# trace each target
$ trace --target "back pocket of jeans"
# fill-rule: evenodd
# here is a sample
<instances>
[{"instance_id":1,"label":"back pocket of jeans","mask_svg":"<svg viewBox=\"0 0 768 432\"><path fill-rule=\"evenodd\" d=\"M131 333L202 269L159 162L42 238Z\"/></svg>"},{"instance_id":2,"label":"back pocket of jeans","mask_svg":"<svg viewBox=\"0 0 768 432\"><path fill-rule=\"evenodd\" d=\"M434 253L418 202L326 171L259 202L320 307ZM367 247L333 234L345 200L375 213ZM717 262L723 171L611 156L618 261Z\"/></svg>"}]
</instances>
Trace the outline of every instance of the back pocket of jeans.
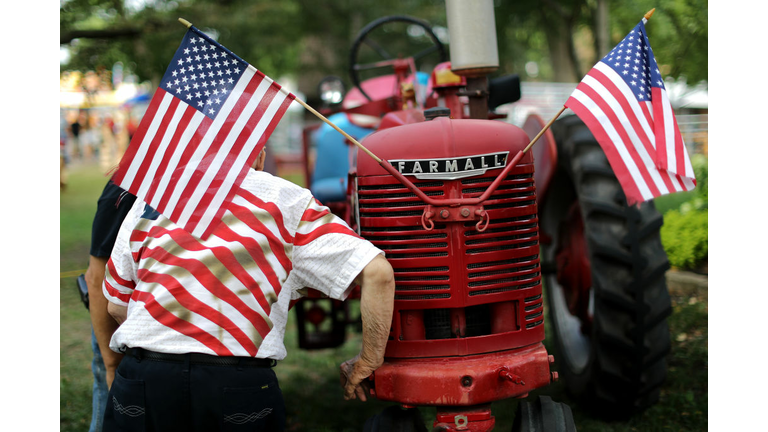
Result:
<instances>
[{"instance_id":1,"label":"back pocket of jeans","mask_svg":"<svg viewBox=\"0 0 768 432\"><path fill-rule=\"evenodd\" d=\"M222 417L220 422L222 431L278 431L283 429L285 420L284 405L282 394L276 382L272 382L258 387L224 388L222 393L221 404Z\"/></svg>"},{"instance_id":2,"label":"back pocket of jeans","mask_svg":"<svg viewBox=\"0 0 768 432\"><path fill-rule=\"evenodd\" d=\"M117 372L111 388L107 409L107 411L110 411L116 425L120 426L121 430L141 431L145 430L146 419L144 381L128 379L124 377Z\"/></svg>"}]
</instances>

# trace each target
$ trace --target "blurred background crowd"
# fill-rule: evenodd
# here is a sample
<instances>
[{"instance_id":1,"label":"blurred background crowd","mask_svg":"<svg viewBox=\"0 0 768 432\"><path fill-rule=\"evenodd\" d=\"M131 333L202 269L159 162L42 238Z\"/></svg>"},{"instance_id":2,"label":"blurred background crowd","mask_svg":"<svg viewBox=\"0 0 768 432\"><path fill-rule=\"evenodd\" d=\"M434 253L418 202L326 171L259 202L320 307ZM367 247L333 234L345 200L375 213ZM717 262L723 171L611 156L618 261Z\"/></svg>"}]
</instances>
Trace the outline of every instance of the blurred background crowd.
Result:
<instances>
[{"instance_id":1,"label":"blurred background crowd","mask_svg":"<svg viewBox=\"0 0 768 432\"><path fill-rule=\"evenodd\" d=\"M125 80L122 74L121 64L116 64L111 71L103 68L97 71L63 71L60 77L60 188L65 188L67 184L67 168L74 164L90 163L98 163L101 171L107 173L116 166L127 147L140 122L149 101L149 84L136 84L136 77L130 74Z\"/></svg>"}]
</instances>

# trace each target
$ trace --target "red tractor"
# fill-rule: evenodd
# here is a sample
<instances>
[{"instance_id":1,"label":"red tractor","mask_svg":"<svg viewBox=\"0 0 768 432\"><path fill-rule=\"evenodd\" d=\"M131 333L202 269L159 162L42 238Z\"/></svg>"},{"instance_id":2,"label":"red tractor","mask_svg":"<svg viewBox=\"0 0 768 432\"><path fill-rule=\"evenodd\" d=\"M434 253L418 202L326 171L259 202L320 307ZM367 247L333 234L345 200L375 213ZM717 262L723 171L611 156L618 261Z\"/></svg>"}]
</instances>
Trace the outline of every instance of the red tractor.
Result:
<instances>
[{"instance_id":1,"label":"red tractor","mask_svg":"<svg viewBox=\"0 0 768 432\"><path fill-rule=\"evenodd\" d=\"M376 20L362 30L353 44L350 69L354 87L329 119L388 164L379 164L326 124L306 130L305 154L316 148L316 159L305 180L315 196L385 253L396 275L395 310L384 364L370 379L374 397L398 404L367 421L366 430L424 430L416 406L436 406L434 429L446 431L490 431L495 426L490 403L507 398L523 398L561 377L570 394L605 416L628 416L656 402L665 373L669 339L666 319L671 309L664 276L668 263L658 235L663 220L650 203L630 208L599 144L575 115L559 119L526 154L521 152L545 124L533 114L520 129L493 112L497 106L520 99L520 83L516 76L487 79L498 68L492 2L448 1L447 12L451 44L451 62L442 43L427 23L401 15ZM343 342L346 326L353 321L344 303L313 297L296 304L302 348L337 346ZM575 431L570 408L543 395L534 402L519 402L514 430ZM404 25L410 41L423 40L429 45L411 56L391 56L385 45L395 38L383 28L397 24ZM555 337L557 364L545 346L545 297ZM320 86L322 94L338 100L339 81L325 80ZM362 80L361 73L380 68L389 69L385 75ZM381 58L363 61L366 47Z\"/></svg>"}]
</instances>

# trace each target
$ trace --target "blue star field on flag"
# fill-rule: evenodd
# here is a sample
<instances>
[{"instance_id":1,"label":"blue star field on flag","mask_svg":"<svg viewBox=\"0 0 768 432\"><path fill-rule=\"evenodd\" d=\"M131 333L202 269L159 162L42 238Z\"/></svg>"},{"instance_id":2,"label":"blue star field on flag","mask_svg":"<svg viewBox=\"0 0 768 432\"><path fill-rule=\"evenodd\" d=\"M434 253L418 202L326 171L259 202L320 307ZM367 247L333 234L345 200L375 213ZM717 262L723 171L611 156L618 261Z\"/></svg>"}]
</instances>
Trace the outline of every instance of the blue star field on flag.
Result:
<instances>
[{"instance_id":1,"label":"blue star field on flag","mask_svg":"<svg viewBox=\"0 0 768 432\"><path fill-rule=\"evenodd\" d=\"M176 52L161 82L159 87L175 96L201 112L211 119L215 118L224 102L247 67L248 63L214 43L194 32L188 30L179 48Z\"/></svg>"},{"instance_id":2,"label":"blue star field on flag","mask_svg":"<svg viewBox=\"0 0 768 432\"><path fill-rule=\"evenodd\" d=\"M639 101L651 101L651 87L658 87L664 89L664 84L648 39L644 24L642 20L616 47L601 60L619 74L633 91Z\"/></svg>"}]
</instances>

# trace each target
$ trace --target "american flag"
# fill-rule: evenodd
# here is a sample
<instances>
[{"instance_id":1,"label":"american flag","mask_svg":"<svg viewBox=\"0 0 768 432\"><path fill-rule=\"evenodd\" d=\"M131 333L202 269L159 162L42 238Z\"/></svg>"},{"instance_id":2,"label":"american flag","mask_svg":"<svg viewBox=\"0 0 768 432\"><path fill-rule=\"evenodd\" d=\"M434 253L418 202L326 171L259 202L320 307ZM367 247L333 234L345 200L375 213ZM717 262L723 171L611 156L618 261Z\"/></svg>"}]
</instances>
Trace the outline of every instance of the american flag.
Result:
<instances>
[{"instance_id":1,"label":"american flag","mask_svg":"<svg viewBox=\"0 0 768 432\"><path fill-rule=\"evenodd\" d=\"M197 29L191 26L185 35L161 81L114 177L115 182L197 237L206 238L219 222L240 184L277 124L295 97L261 72Z\"/></svg>"},{"instance_id":2,"label":"american flag","mask_svg":"<svg viewBox=\"0 0 768 432\"><path fill-rule=\"evenodd\" d=\"M580 83L564 105L569 108L584 121L601 146L626 195L627 201L630 205L673 192L692 190L696 184L693 170L665 88L663 80L646 34L644 18L614 49L595 65Z\"/></svg>"}]
</instances>

